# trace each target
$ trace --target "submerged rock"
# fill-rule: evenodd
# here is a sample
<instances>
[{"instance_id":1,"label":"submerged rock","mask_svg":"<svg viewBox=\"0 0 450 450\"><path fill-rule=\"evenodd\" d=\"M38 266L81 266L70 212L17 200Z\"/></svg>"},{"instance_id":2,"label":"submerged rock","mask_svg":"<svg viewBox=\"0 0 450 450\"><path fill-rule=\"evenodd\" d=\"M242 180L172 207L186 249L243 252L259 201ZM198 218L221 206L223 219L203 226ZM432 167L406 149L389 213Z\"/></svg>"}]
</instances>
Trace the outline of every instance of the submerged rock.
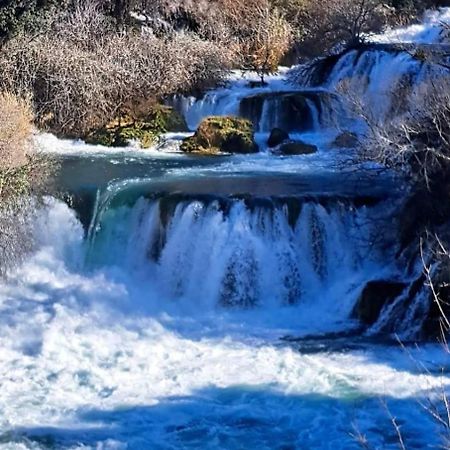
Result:
<instances>
[{"instance_id":1,"label":"submerged rock","mask_svg":"<svg viewBox=\"0 0 450 450\"><path fill-rule=\"evenodd\" d=\"M375 280L367 283L352 313L352 317L356 318L366 325L372 325L377 321L384 306L390 303L398 297L407 287L405 283L383 280Z\"/></svg>"},{"instance_id":2,"label":"submerged rock","mask_svg":"<svg viewBox=\"0 0 450 450\"><path fill-rule=\"evenodd\" d=\"M312 144L308 144L302 141L290 141L282 144L278 147L277 152L283 155L300 155L313 154L317 152L317 146Z\"/></svg>"},{"instance_id":3,"label":"submerged rock","mask_svg":"<svg viewBox=\"0 0 450 450\"><path fill-rule=\"evenodd\" d=\"M214 117L209 117L202 121L197 130L193 136L184 140L181 146L182 151L190 153L215 154L223 152L228 153L238 153L242 154L249 153L257 153L258 147L254 141L253 136L253 127L251 122L245 119L234 117Z\"/></svg>"},{"instance_id":4,"label":"submerged rock","mask_svg":"<svg viewBox=\"0 0 450 450\"><path fill-rule=\"evenodd\" d=\"M289 140L289 134L284 130L280 128L274 128L271 132L267 142L268 147L271 148L276 147L286 141Z\"/></svg>"},{"instance_id":5,"label":"submerged rock","mask_svg":"<svg viewBox=\"0 0 450 450\"><path fill-rule=\"evenodd\" d=\"M132 141L138 141L143 148L149 148L157 142L160 135L169 132L182 132L188 130L187 124L182 116L172 108L164 105L155 105L145 114L141 114L137 117L134 117L130 114L123 115L110 121L105 127L92 131L86 138L87 143L104 145L111 147L116 147L127 146Z\"/></svg>"},{"instance_id":6,"label":"submerged rock","mask_svg":"<svg viewBox=\"0 0 450 450\"><path fill-rule=\"evenodd\" d=\"M357 135L355 133L347 131L344 131L344 132L337 136L333 143L332 144L333 147L342 148L353 148L357 146L359 142Z\"/></svg>"}]
</instances>

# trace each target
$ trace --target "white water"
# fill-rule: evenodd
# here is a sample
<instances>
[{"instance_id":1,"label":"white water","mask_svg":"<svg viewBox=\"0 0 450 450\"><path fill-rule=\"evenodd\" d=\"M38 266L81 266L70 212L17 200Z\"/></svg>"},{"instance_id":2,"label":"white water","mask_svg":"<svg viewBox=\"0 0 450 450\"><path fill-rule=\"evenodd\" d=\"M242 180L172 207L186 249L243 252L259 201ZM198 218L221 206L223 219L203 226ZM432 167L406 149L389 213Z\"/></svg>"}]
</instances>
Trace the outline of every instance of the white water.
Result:
<instances>
[{"instance_id":1,"label":"white water","mask_svg":"<svg viewBox=\"0 0 450 450\"><path fill-rule=\"evenodd\" d=\"M271 327L269 315L262 315L261 330L252 319L256 311L203 314L202 304L191 305L190 311L159 296L153 297L151 283L144 289L118 268L91 272L82 269L83 242L82 230L70 209L59 203L52 202L37 225L41 248L0 290L0 342L1 348L0 449L53 448L141 449L154 448L327 448L340 449L359 448L347 434L353 422L376 445L396 449L395 433L376 397L386 397L393 413L405 421L403 431L412 448L421 448L431 440L433 425L414 400L448 383L436 370L447 361L441 350L430 346L414 352L414 356L431 370L427 375L412 362L406 352L386 347L369 347L345 351L334 351L322 346L311 352L299 353L294 347L271 341L270 335L279 336L280 330ZM282 314L287 330L299 312L291 308L288 314ZM214 276L205 269L207 263L194 255L193 261L201 262L206 277ZM182 230L173 229L169 243ZM131 263L140 265L139 251Z\"/></svg>"},{"instance_id":2,"label":"white water","mask_svg":"<svg viewBox=\"0 0 450 450\"><path fill-rule=\"evenodd\" d=\"M409 351L350 338L340 340L329 338L287 343L279 338L354 329L358 324L348 317L366 280L398 275L400 270L389 257L396 248L367 247L373 227L384 239L388 229L378 223L376 212L390 209L388 202L374 209L337 203L325 207L319 203L304 202L295 226L289 226L285 208L260 208L250 213L242 201L234 200L226 214L215 204L184 200L178 204L166 229L165 242L157 258L150 255L161 237L159 202L143 200L122 207L100 202L93 240L87 241L75 213L62 203L51 200L36 223L39 250L0 287L0 450L57 448L78 449L359 449L349 434L353 424L366 436L374 448L398 449L397 435L379 398L385 398L392 414L398 418L408 448L421 449L437 443L439 430L418 402L428 397L437 398L442 387L447 388L450 378L439 370L449 365L448 356L440 347L430 345ZM329 165L338 158L333 150L306 157L278 158L268 155L237 156L205 167L171 167L163 177L195 177L208 183L209 174L234 174L247 171L270 177L292 174L310 175L316 171L337 172ZM382 115L386 113L386 85L411 72L417 75L416 67L408 58L381 53L357 62L351 54L337 66L329 84L335 87L344 79L369 73L368 102ZM233 112L241 100L251 90L238 80L227 89L214 92L185 112L193 128L204 115ZM37 139L47 151L73 156L106 158L110 150L40 135ZM312 132L299 135L324 146L337 132L324 132L317 117ZM148 152L133 150L131 156L150 163L157 154L162 166L166 157L153 149ZM290 90L279 76L260 92ZM111 160L130 149L119 149ZM419 296L410 313L424 300ZM224 297L232 307L222 305Z\"/></svg>"},{"instance_id":3,"label":"white water","mask_svg":"<svg viewBox=\"0 0 450 450\"><path fill-rule=\"evenodd\" d=\"M127 274L135 273L152 290L160 292L162 298L179 302L181 307L215 313L219 305L225 305L245 308L254 306L273 313L272 322L282 324L286 319L279 309L290 304L298 304L298 310L285 325L289 328L315 333L339 322L345 325L364 281L389 270L386 266L386 254L378 254L371 235L374 231L366 224L376 219L377 213L364 207L355 210L352 204L335 204L327 207L311 202L299 203L301 210L293 225L289 224L287 205L271 206L257 206L251 212L242 201L232 201L223 209L217 200L209 204L201 201L189 201L176 204L170 224L162 231L159 211L167 209L162 203L140 199L133 208L123 207L111 209L107 202L98 213L95 238L90 251L96 264L120 266ZM148 256L155 247L161 247L161 239L165 242L157 263Z\"/></svg>"},{"instance_id":4,"label":"white water","mask_svg":"<svg viewBox=\"0 0 450 450\"><path fill-rule=\"evenodd\" d=\"M421 23L415 24L402 28L390 29L380 35L370 36L370 40L374 42L385 43L405 43L428 44L447 43L448 33L443 24L450 24L450 8L442 8L432 11L427 11Z\"/></svg>"}]
</instances>

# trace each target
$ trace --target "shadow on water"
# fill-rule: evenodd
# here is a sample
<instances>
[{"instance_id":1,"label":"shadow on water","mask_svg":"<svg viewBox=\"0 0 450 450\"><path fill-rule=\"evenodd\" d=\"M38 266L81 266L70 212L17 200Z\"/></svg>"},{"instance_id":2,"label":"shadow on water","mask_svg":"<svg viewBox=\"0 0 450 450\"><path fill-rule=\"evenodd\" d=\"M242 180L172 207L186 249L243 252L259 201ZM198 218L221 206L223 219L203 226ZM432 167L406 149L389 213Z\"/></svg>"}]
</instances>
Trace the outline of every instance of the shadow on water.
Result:
<instances>
[{"instance_id":1,"label":"shadow on water","mask_svg":"<svg viewBox=\"0 0 450 450\"><path fill-rule=\"evenodd\" d=\"M154 406L135 406L105 410L99 409L81 410L71 422L78 425L67 427L47 427L19 428L0 435L0 442L23 443L32 448L37 444L41 448L57 449L88 448L109 449L126 448L130 450L149 449L270 449L284 450L305 449L356 449L360 448L351 435L354 426L365 435L373 448L398 449L398 437L387 412L379 399L361 397L340 399L318 395L285 395L269 389L261 390L237 386L230 388L208 388L184 397L167 397ZM397 417L407 449L421 449L437 443L438 435L432 421L413 399L388 399L387 403L390 413Z\"/></svg>"}]
</instances>

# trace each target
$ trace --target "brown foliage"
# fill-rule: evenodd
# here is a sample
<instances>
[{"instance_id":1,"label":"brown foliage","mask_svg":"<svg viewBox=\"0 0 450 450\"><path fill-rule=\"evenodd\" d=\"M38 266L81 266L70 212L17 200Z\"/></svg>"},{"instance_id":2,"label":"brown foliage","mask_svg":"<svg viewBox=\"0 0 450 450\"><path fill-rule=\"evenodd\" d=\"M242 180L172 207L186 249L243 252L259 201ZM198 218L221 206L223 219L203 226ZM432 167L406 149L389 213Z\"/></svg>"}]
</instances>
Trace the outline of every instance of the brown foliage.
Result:
<instances>
[{"instance_id":1,"label":"brown foliage","mask_svg":"<svg viewBox=\"0 0 450 450\"><path fill-rule=\"evenodd\" d=\"M29 102L16 97L12 94L3 92L0 96L0 276L5 274L7 269L20 262L32 247L32 224L35 211L35 200L30 198L32 194L39 194L47 190L49 180L53 171L53 165L51 161L32 153L31 145L32 123L33 116Z\"/></svg>"},{"instance_id":2,"label":"brown foliage","mask_svg":"<svg viewBox=\"0 0 450 450\"><path fill-rule=\"evenodd\" d=\"M385 7L385 3L381 0L324 0L320 2L315 2L308 0L309 4L302 14L301 20L304 25L304 36L300 44L301 54L311 57L319 56L330 51L338 44L353 44L361 42L366 34L380 31L386 23L391 10Z\"/></svg>"},{"instance_id":3,"label":"brown foliage","mask_svg":"<svg viewBox=\"0 0 450 450\"><path fill-rule=\"evenodd\" d=\"M125 105L136 104L152 96L157 97L214 83L221 79L227 66L228 51L191 34L179 33L159 39L149 30L119 32L94 2L87 2L70 13L66 12L56 19L51 31L34 37L22 36L11 41L0 54L0 86L21 95L32 92L38 124L49 127L54 131L64 134L84 135L91 129L103 125L124 109Z\"/></svg>"},{"instance_id":4,"label":"brown foliage","mask_svg":"<svg viewBox=\"0 0 450 450\"><path fill-rule=\"evenodd\" d=\"M27 162L26 154L29 147L33 115L29 103L16 97L10 93L5 92L0 94L0 171L11 170L23 165Z\"/></svg>"},{"instance_id":5,"label":"brown foliage","mask_svg":"<svg viewBox=\"0 0 450 450\"><path fill-rule=\"evenodd\" d=\"M207 40L218 43L221 47L229 49L232 55L235 66L242 69L255 70L261 74L275 72L282 57L289 49L293 35L291 23L281 11L288 11L284 8L278 8L276 4L270 0L215 0L214 2L185 0L174 2L162 0L156 0L150 8L151 14L160 14L167 23L175 29L184 28L192 31Z\"/></svg>"}]
</instances>

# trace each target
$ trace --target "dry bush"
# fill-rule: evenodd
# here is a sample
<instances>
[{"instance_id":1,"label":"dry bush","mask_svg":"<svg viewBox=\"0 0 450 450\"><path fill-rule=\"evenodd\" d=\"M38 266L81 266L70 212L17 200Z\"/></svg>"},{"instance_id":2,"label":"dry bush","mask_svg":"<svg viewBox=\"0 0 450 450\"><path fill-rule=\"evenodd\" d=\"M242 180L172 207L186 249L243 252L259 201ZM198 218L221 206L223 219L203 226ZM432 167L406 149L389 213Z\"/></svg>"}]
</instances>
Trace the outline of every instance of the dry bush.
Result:
<instances>
[{"instance_id":1,"label":"dry bush","mask_svg":"<svg viewBox=\"0 0 450 450\"><path fill-rule=\"evenodd\" d=\"M239 68L256 71L262 78L266 74L276 72L281 59L290 48L293 38L293 29L279 8L275 7L269 0L218 0L215 12L209 11L208 15L201 28L206 37L234 49L235 63Z\"/></svg>"},{"instance_id":2,"label":"dry bush","mask_svg":"<svg viewBox=\"0 0 450 450\"><path fill-rule=\"evenodd\" d=\"M228 62L228 50L190 34L178 33L160 39L148 30L118 32L114 25L94 2L86 2L72 11L63 13L55 22L51 31L34 37L22 36L10 41L0 54L0 86L21 95L32 92L38 124L61 134L84 135L93 128L101 127L128 106L145 101L150 97L158 97L215 83L223 78Z\"/></svg>"},{"instance_id":3,"label":"dry bush","mask_svg":"<svg viewBox=\"0 0 450 450\"><path fill-rule=\"evenodd\" d=\"M246 70L255 70L262 74L269 73L276 70L282 57L290 48L292 42L293 30L291 24L294 18L290 22L282 11L289 12L295 10L293 2L298 2L303 0L285 0L290 2L291 9L278 8L276 2L269 0L217 0L213 2L185 0L174 2L162 0L157 0L141 10L147 10L147 17L159 16L163 22L173 30L186 29L211 42L217 43L223 48L227 48L234 66Z\"/></svg>"},{"instance_id":4,"label":"dry bush","mask_svg":"<svg viewBox=\"0 0 450 450\"><path fill-rule=\"evenodd\" d=\"M19 263L32 248L32 225L36 207L37 195L46 191L53 171L53 164L50 160L31 153L31 139L33 115L29 101L20 99L12 94L3 92L0 96L0 276L5 274L7 270Z\"/></svg>"},{"instance_id":5,"label":"dry bush","mask_svg":"<svg viewBox=\"0 0 450 450\"><path fill-rule=\"evenodd\" d=\"M259 6L254 12L256 15L254 24L248 36L241 39L240 46L240 51L242 62L242 68L253 70L258 73L263 81L264 75L276 72L281 59L289 49L292 41L292 29L288 23L281 14L278 9L271 9L265 6Z\"/></svg>"},{"instance_id":6,"label":"dry bush","mask_svg":"<svg viewBox=\"0 0 450 450\"><path fill-rule=\"evenodd\" d=\"M33 116L29 103L16 97L10 93L5 92L0 94L0 171L13 170L27 162L26 155L29 145ZM1 196L1 185L0 187L0 198Z\"/></svg>"},{"instance_id":7,"label":"dry bush","mask_svg":"<svg viewBox=\"0 0 450 450\"><path fill-rule=\"evenodd\" d=\"M7 275L8 271L18 266L33 249L34 245L32 233L36 210L34 202L29 198L24 198L16 199L15 203L9 202L3 205L0 209L0 277Z\"/></svg>"},{"instance_id":8,"label":"dry bush","mask_svg":"<svg viewBox=\"0 0 450 450\"><path fill-rule=\"evenodd\" d=\"M432 191L436 189L440 190L449 186L450 164L450 86L447 78L433 77L412 89L406 100L401 90L392 92L394 104L396 95L402 96L398 101L403 104L407 101L409 109L397 117L384 120L371 115L370 110L364 103L352 99L354 111L365 120L367 127L366 139L359 156L361 159L375 161L404 175L409 178L415 187Z\"/></svg>"},{"instance_id":9,"label":"dry bush","mask_svg":"<svg viewBox=\"0 0 450 450\"><path fill-rule=\"evenodd\" d=\"M300 47L302 54L308 57L315 57L330 52L339 44L352 45L360 43L367 34L380 31L387 22L391 10L385 7L385 3L381 0L324 0L320 2L309 1L309 5L305 10L301 19L304 25L304 35Z\"/></svg>"}]
</instances>

